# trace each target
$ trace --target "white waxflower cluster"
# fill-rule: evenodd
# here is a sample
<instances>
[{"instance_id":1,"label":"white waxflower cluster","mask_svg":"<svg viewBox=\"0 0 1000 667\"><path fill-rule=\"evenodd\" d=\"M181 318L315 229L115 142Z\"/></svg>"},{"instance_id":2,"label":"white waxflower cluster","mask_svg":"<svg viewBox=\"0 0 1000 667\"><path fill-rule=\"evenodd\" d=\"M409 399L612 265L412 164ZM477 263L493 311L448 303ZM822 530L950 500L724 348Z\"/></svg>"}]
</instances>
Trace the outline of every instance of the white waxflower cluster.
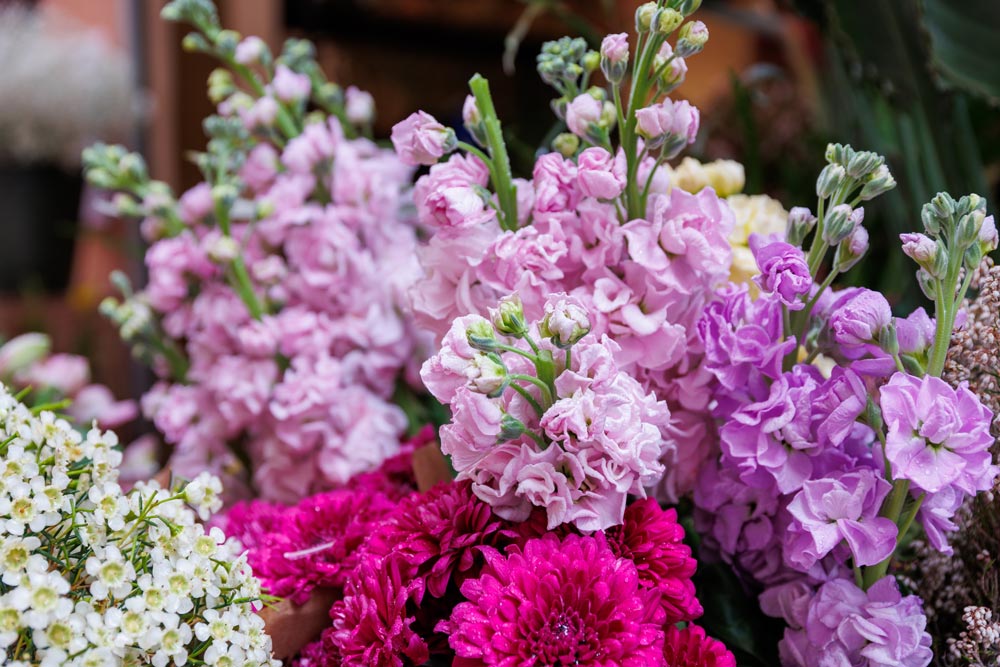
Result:
<instances>
[{"instance_id":1,"label":"white waxflower cluster","mask_svg":"<svg viewBox=\"0 0 1000 667\"><path fill-rule=\"evenodd\" d=\"M151 664L157 667L192 665L276 665L262 619L254 610L260 606L261 588L237 546L217 528L206 531L188 504L204 519L220 507L221 484L209 475L200 476L183 488L163 489L156 483L141 484L126 494L117 483L121 455L115 434L94 429L84 436L50 411L32 412L0 385L0 648L6 652L5 666L90 666Z\"/></svg>"}]
</instances>

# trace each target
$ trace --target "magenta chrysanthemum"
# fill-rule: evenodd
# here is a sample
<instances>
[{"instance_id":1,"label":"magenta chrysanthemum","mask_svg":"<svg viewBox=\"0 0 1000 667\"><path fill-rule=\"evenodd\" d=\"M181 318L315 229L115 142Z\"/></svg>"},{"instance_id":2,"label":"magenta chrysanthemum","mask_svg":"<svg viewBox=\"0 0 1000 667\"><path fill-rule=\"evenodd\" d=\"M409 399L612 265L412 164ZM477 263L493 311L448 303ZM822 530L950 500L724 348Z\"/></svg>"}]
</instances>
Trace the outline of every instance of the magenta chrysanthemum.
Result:
<instances>
[{"instance_id":1,"label":"magenta chrysanthemum","mask_svg":"<svg viewBox=\"0 0 1000 667\"><path fill-rule=\"evenodd\" d=\"M490 548L485 553L487 563L480 579L469 579L461 588L468 601L456 606L446 630L451 631L450 644L456 652L455 667L469 667L482 665L553 667L571 665L612 665L626 667L643 667L660 664L662 653L662 618L654 599L640 586L638 574L631 561L617 558L602 536L586 537L570 535L561 540L551 534L527 542L522 550L511 546L506 556Z\"/></svg>"},{"instance_id":2,"label":"magenta chrysanthemum","mask_svg":"<svg viewBox=\"0 0 1000 667\"><path fill-rule=\"evenodd\" d=\"M416 571L416 575L425 579L427 590L433 597L442 597L453 579L459 586L472 570L480 547L498 545L505 533L512 537L513 533L505 528L506 523L494 515L490 507L472 493L470 481L441 484L426 493L413 495L403 501L391 519L375 537L372 550L384 555L397 554Z\"/></svg>"},{"instance_id":3,"label":"magenta chrysanthemum","mask_svg":"<svg viewBox=\"0 0 1000 667\"><path fill-rule=\"evenodd\" d=\"M663 511L653 499L637 500L626 508L623 525L608 529L605 533L609 546L619 557L628 559L635 564L642 586L659 591L661 604L669 623L693 620L704 612L695 595L695 588L691 578L698 564L691 554L691 549L683 543L684 529L677 521L676 511L672 509Z\"/></svg>"},{"instance_id":4,"label":"magenta chrysanthemum","mask_svg":"<svg viewBox=\"0 0 1000 667\"><path fill-rule=\"evenodd\" d=\"M683 629L679 629L674 626L669 627L666 632L663 654L665 661L665 667L736 667L735 656L719 641L707 636L703 628L695 625L689 625Z\"/></svg>"},{"instance_id":5,"label":"magenta chrysanthemum","mask_svg":"<svg viewBox=\"0 0 1000 667\"><path fill-rule=\"evenodd\" d=\"M342 490L312 496L291 509L260 502L236 505L229 514L225 528L250 549L248 559L263 588L271 594L289 598L298 605L304 603L316 587L342 587L357 561L359 547L371 533L375 524L385 518L395 507L395 503L383 494L348 490Z\"/></svg>"},{"instance_id":6,"label":"magenta chrysanthemum","mask_svg":"<svg viewBox=\"0 0 1000 667\"><path fill-rule=\"evenodd\" d=\"M422 581L407 579L400 570L401 560L391 558L377 567L372 559L363 559L347 586L344 598L336 603L332 609L333 629L329 636L340 655L343 667L401 667L405 665L420 665L428 659L429 653L426 643L412 628L414 617L408 616L407 602L422 595Z\"/></svg>"}]
</instances>

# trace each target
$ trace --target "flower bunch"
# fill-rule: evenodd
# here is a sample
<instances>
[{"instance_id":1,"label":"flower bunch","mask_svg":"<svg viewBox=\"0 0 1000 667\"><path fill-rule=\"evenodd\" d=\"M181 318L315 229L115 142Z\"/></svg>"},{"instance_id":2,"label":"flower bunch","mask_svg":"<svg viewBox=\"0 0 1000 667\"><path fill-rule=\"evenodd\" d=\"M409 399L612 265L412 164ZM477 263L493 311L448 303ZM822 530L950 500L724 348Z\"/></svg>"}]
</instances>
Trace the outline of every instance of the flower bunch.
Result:
<instances>
[{"instance_id":1,"label":"flower bunch","mask_svg":"<svg viewBox=\"0 0 1000 667\"><path fill-rule=\"evenodd\" d=\"M585 536L569 525L549 532L541 510L524 522L507 522L474 494L471 481L443 483L425 492L389 501L390 508L376 521L365 515L364 499L369 497L373 506L387 507L386 496L360 495L359 513L333 523L350 525L344 533L335 527L329 540L311 549L313 555L326 551L326 568L339 564L339 579L323 583L337 595L330 613L332 622L319 639L305 647L293 663L302 667L422 664L431 657L449 664L480 665L518 664L532 658L540 665L586 664L600 657L624 665L734 667L733 654L691 622L703 613L690 580L696 565L673 510L662 510L651 498L629 504L622 525ZM246 539L251 563L269 551L275 559L271 545L299 533L290 520L264 521L235 507L228 517L229 528ZM304 501L299 507L325 502L319 497ZM301 553L285 553L285 559L294 562ZM339 490L322 495L329 498L349 491ZM349 536L363 533L368 537L358 542ZM306 569L299 570L303 580L309 576Z\"/></svg>"},{"instance_id":2,"label":"flower bunch","mask_svg":"<svg viewBox=\"0 0 1000 667\"><path fill-rule=\"evenodd\" d=\"M549 530L567 522L584 531L602 530L621 523L629 494L644 497L646 488L656 483L664 472L665 431L670 414L665 404L646 392L634 378L621 370L614 358L619 346L606 334L598 338L592 333L588 311L580 300L564 294L553 294L543 303L544 318L539 322L528 322L518 296L506 297L492 312L492 321L473 314L457 319L442 341L441 349L425 363L420 374L431 394L452 408L452 421L441 429L441 451L449 456L460 480L471 479L473 492L504 518L518 522L527 519L535 507L544 509Z\"/></svg>"},{"instance_id":3,"label":"flower bunch","mask_svg":"<svg viewBox=\"0 0 1000 667\"><path fill-rule=\"evenodd\" d=\"M395 127L392 139L402 160L431 167L417 182L413 194L420 222L435 233L418 252L426 275L411 290L416 322L442 337L456 318L472 314L483 316L501 296L518 293L528 320L540 320L549 294L566 293L585 305L596 341L606 334L615 339L614 363L669 405L672 417L663 434L671 445L662 450L668 474L661 478L660 496L673 501L692 490L699 465L714 452L709 405L711 376L700 368L702 349L695 324L716 287L729 276L732 253L727 239L735 224L729 207L709 188L693 194L671 186L667 162L696 139L699 111L685 101L666 97L684 81L687 59L700 51L709 35L701 21L684 22L698 3L646 3L637 10L635 44L625 33L606 36L599 52L588 50L583 40L567 38L545 44L538 60L538 73L558 94L551 107L569 130L553 140L554 151L538 157L530 180L513 178L487 81L476 75L463 110L464 125L477 145L457 141L454 132L420 111ZM600 68L607 86L592 85ZM739 174L720 175L719 182L740 180Z\"/></svg>"},{"instance_id":4,"label":"flower bunch","mask_svg":"<svg viewBox=\"0 0 1000 667\"><path fill-rule=\"evenodd\" d=\"M226 65L211 74L208 91L219 112L205 121L209 149L195 158L206 180L176 199L166 184L150 179L141 158L118 147L96 146L85 154L89 179L97 185L120 191L115 201L121 213L142 218L149 283L138 293L123 283L124 301L108 300L101 307L120 327L121 333L152 366L160 380L143 399L143 410L174 448L172 470L187 475L206 469L227 477L227 492L248 481L262 498L288 502L342 484L397 452L407 421L404 412L391 400L409 365L419 360L418 337L403 310L405 289L418 275L415 226L403 211L412 169L362 135L373 119L369 95L352 88L345 91L322 77L308 42L289 40L276 58L261 40L220 28L214 6L206 0L178 0L164 7L164 17L191 22L198 30L184 40L187 48L212 54Z\"/></svg>"},{"instance_id":5,"label":"flower bunch","mask_svg":"<svg viewBox=\"0 0 1000 667\"><path fill-rule=\"evenodd\" d=\"M254 608L259 607L260 587L245 559L218 528L206 531L186 504L193 506L203 519L220 507L218 480L205 473L183 487L162 490L156 483L141 484L125 495L116 481L121 457L114 434L92 430L84 436L50 411L31 411L4 390L0 394L0 563L0 642L7 665L86 665L123 663L165 665L271 665L270 641Z\"/></svg>"},{"instance_id":6,"label":"flower bunch","mask_svg":"<svg viewBox=\"0 0 1000 667\"><path fill-rule=\"evenodd\" d=\"M828 290L837 276L859 262L868 246L860 204L895 186L881 156L834 144L827 148L827 164L817 182L818 210L792 209L783 241L751 236L750 245L760 274L754 278L760 293L754 300L744 284L724 287L699 321L707 366L716 379L716 412L725 422L720 429L721 457L703 471L695 495L696 519L706 547L730 564L759 595L763 610L789 624L781 648L785 665L818 665L830 655L847 664L927 665L932 657L919 597L903 595L887 570L904 536L917 520L934 547L945 552L953 515L965 499L991 488L999 470L990 456L992 412L963 383L953 387L940 378L958 309L974 269L998 241L984 201L974 194L957 201L942 193L922 210L926 235L903 235L903 250L918 262L920 283L936 304L933 320L921 308L906 318L893 317L885 296L863 288ZM808 252L800 246L811 235Z\"/></svg>"}]
</instances>

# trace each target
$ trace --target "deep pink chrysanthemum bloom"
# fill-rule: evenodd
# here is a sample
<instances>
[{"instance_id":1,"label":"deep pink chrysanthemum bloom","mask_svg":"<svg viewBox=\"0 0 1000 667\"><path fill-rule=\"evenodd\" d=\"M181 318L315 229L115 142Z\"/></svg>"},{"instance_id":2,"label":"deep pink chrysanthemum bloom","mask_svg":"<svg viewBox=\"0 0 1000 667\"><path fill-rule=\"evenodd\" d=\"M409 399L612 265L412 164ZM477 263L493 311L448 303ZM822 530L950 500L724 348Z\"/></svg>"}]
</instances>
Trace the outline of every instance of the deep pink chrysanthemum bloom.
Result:
<instances>
[{"instance_id":1,"label":"deep pink chrysanthemum bloom","mask_svg":"<svg viewBox=\"0 0 1000 667\"><path fill-rule=\"evenodd\" d=\"M667 629L663 649L663 654L665 661L665 667L737 667L734 655L719 641L707 636L703 628L690 624L683 629L672 626Z\"/></svg>"},{"instance_id":2,"label":"deep pink chrysanthemum bloom","mask_svg":"<svg viewBox=\"0 0 1000 667\"><path fill-rule=\"evenodd\" d=\"M451 580L460 586L467 576L475 576L476 557L482 546L501 546L513 540L515 533L507 527L507 523L494 515L490 507L471 492L471 481L439 484L426 493L414 494L403 501L393 516L374 537L370 548L373 553L381 555L398 554L404 561L415 569L415 575L425 579L427 591L434 597L444 596Z\"/></svg>"},{"instance_id":3,"label":"deep pink chrysanthemum bloom","mask_svg":"<svg viewBox=\"0 0 1000 667\"><path fill-rule=\"evenodd\" d=\"M450 643L456 654L454 667L532 665L536 667L558 667L572 665L601 665L621 667L643 667L662 664L662 615L653 593L642 588L633 562L616 557L602 535L588 536L570 535L561 540L549 533L542 538L528 541L522 550L511 546L506 556L493 549L485 549L486 565L480 578L468 580L461 588L468 601L457 605L444 631L451 633Z\"/></svg>"},{"instance_id":4,"label":"deep pink chrysanthemum bloom","mask_svg":"<svg viewBox=\"0 0 1000 667\"><path fill-rule=\"evenodd\" d=\"M319 494L306 499L292 508L257 501L235 505L229 512L224 527L228 533L239 539L249 551L248 560L264 589L270 594L290 599L297 604L303 604L317 587L342 587L356 564L362 544L374 530L396 507L396 503L380 492L364 488L356 490L340 490Z\"/></svg>"},{"instance_id":5,"label":"deep pink chrysanthemum bloom","mask_svg":"<svg viewBox=\"0 0 1000 667\"><path fill-rule=\"evenodd\" d=\"M676 511L672 509L664 511L651 497L633 502L626 508L622 525L608 529L605 534L610 547L618 556L633 561L640 577L640 585L659 591L661 604L666 614L666 622L671 624L681 621L689 621L702 615L703 609L696 597L694 584L691 580L698 563L692 556L690 547L683 543L684 529L677 521Z\"/></svg>"},{"instance_id":6,"label":"deep pink chrysanthemum bloom","mask_svg":"<svg viewBox=\"0 0 1000 667\"><path fill-rule=\"evenodd\" d=\"M334 626L329 636L339 653L344 667L399 667L423 664L429 657L428 646L412 627L415 618L407 615L407 603L422 596L422 580L410 579L401 572L402 560L391 557L378 565L374 559L363 558L346 586L344 598L336 603L330 611Z\"/></svg>"}]
</instances>

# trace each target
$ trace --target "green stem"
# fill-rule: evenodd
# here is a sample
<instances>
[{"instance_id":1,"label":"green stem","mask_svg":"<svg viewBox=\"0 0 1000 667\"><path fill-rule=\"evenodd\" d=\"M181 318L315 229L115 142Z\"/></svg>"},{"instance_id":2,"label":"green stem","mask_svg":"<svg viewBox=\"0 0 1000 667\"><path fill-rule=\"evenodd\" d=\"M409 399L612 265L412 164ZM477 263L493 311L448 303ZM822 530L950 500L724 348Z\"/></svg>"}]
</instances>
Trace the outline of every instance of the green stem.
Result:
<instances>
[{"instance_id":1,"label":"green stem","mask_svg":"<svg viewBox=\"0 0 1000 667\"><path fill-rule=\"evenodd\" d=\"M543 403L545 407L552 405L553 401L553 395L548 384L536 377L525 374L512 374L508 376L511 380L516 380L528 382L536 386L541 390L543 398Z\"/></svg>"},{"instance_id":2,"label":"green stem","mask_svg":"<svg viewBox=\"0 0 1000 667\"><path fill-rule=\"evenodd\" d=\"M509 386L522 396L534 409L540 418L544 414L544 410L535 398L523 387L517 384L512 384Z\"/></svg>"},{"instance_id":3,"label":"green stem","mask_svg":"<svg viewBox=\"0 0 1000 667\"><path fill-rule=\"evenodd\" d=\"M242 254L238 254L231 262L232 274L232 285L239 295L253 318L257 320L261 319L264 310L253 288ZM232 238L229 211L219 203L215 208L216 218L220 228L225 237Z\"/></svg>"},{"instance_id":4,"label":"green stem","mask_svg":"<svg viewBox=\"0 0 1000 667\"><path fill-rule=\"evenodd\" d=\"M893 482L892 490L884 501L879 515L892 521L900 526L902 510L908 496L910 481L905 479L898 479ZM863 571L863 586L866 591L875 583L883 578L886 574L893 557L892 553L887 558L875 565L865 567ZM897 538L897 543L902 536L901 532Z\"/></svg>"},{"instance_id":5,"label":"green stem","mask_svg":"<svg viewBox=\"0 0 1000 667\"><path fill-rule=\"evenodd\" d=\"M627 164L627 172L625 198L627 217L630 220L641 217L644 213L637 178L640 159L637 152L638 136L636 131L637 119L635 112L646 98L649 81L648 74L652 60L665 37L651 32L641 54L637 54L636 62L631 85L625 126L621 128L621 140Z\"/></svg>"},{"instance_id":6,"label":"green stem","mask_svg":"<svg viewBox=\"0 0 1000 667\"><path fill-rule=\"evenodd\" d=\"M516 191L513 180L509 157L503 137L500 123L490 93L488 81L478 73L470 79L469 84L483 119L489 153L495 169L491 175L500 208L500 224L503 229L513 231L518 225Z\"/></svg>"},{"instance_id":7,"label":"green stem","mask_svg":"<svg viewBox=\"0 0 1000 667\"><path fill-rule=\"evenodd\" d=\"M537 357L533 354L513 346L501 343L496 343L495 349L517 354L537 364Z\"/></svg>"}]
</instances>

